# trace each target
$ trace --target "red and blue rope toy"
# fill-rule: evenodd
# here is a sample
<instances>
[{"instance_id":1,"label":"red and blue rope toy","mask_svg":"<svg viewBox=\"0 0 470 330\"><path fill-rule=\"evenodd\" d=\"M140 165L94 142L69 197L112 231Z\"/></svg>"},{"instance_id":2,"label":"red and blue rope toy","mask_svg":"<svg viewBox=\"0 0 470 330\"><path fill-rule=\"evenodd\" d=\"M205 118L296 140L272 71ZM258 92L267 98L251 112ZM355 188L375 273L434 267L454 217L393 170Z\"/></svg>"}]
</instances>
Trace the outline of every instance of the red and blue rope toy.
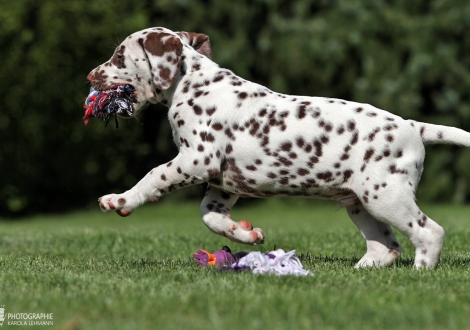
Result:
<instances>
[{"instance_id":1,"label":"red and blue rope toy","mask_svg":"<svg viewBox=\"0 0 470 330\"><path fill-rule=\"evenodd\" d=\"M106 127L112 115L115 115L115 119L116 127L118 127L117 115L125 113L130 116L131 116L134 110L133 104L137 102L134 95L135 89L132 85L127 84L116 87L116 88L104 91L98 91L91 87L90 92L84 103L85 114L83 118L85 125L87 125L91 117L95 117L98 119L106 122L105 127Z\"/></svg>"}]
</instances>

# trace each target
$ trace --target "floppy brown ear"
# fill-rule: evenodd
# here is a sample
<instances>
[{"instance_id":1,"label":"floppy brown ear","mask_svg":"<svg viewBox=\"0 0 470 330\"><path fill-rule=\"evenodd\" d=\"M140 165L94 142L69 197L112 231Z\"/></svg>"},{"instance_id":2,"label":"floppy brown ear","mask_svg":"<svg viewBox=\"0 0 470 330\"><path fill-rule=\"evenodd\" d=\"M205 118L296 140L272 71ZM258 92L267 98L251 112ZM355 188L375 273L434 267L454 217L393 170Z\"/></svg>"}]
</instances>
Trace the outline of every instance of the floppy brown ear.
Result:
<instances>
[{"instance_id":1,"label":"floppy brown ear","mask_svg":"<svg viewBox=\"0 0 470 330\"><path fill-rule=\"evenodd\" d=\"M177 32L178 37L179 36L199 53L211 59L211 49L209 37L207 35L199 33L187 32Z\"/></svg>"},{"instance_id":2,"label":"floppy brown ear","mask_svg":"<svg viewBox=\"0 0 470 330\"><path fill-rule=\"evenodd\" d=\"M148 59L153 81L155 87L161 90L166 90L172 85L176 78L180 69L181 56L183 47L183 45L180 39L170 34L161 32L150 32L143 38L137 39L143 49Z\"/></svg>"}]
</instances>

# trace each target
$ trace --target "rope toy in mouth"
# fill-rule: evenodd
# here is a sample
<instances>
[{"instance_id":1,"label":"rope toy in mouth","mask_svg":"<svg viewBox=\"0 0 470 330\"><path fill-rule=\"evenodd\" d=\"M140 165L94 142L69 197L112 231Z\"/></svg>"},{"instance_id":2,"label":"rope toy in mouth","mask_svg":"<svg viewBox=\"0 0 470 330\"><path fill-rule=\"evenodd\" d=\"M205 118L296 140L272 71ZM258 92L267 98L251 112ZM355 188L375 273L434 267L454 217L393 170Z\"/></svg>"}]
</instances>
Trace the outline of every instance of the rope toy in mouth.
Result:
<instances>
[{"instance_id":1,"label":"rope toy in mouth","mask_svg":"<svg viewBox=\"0 0 470 330\"><path fill-rule=\"evenodd\" d=\"M118 128L118 124L117 115L120 114L127 113L130 117L135 109L133 104L137 102L134 95L135 89L132 85L127 84L116 87L116 88L103 91L98 91L91 87L90 92L84 103L85 114L83 120L86 126L91 118L94 117L106 122L105 127L106 127L112 115L115 115L116 128Z\"/></svg>"}]
</instances>

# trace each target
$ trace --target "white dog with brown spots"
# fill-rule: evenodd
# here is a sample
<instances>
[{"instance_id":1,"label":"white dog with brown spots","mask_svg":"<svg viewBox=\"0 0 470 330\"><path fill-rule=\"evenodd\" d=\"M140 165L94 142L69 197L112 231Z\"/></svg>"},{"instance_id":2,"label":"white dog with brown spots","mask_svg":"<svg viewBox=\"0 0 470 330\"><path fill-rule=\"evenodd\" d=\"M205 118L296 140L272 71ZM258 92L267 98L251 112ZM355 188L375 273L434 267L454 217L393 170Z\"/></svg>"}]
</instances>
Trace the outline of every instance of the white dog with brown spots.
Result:
<instances>
[{"instance_id":1,"label":"white dog with brown spots","mask_svg":"<svg viewBox=\"0 0 470 330\"><path fill-rule=\"evenodd\" d=\"M390 265L400 254L401 249L392 231L391 226L406 235L416 247L415 267L433 267L438 263L444 239L444 229L421 212L415 202L415 192L423 169L424 145L431 143L450 143L470 147L470 134L460 129L406 120L370 105L329 98L287 95L276 93L263 86L242 79L229 70L221 68L210 59L210 44L207 35L184 32L173 32L164 28L151 28L131 34L117 49L110 60L94 69L87 77L96 90L110 89L123 84L132 84L136 89L133 116L148 102L153 103L161 102L169 107L168 116L179 153L175 159L152 170L131 189L121 194L110 194L99 198L99 204L103 211L115 210L119 215L127 216L137 207L148 201L155 202L164 194L185 186L207 182L209 187L201 205L201 213L204 222L210 230L233 241L249 244L264 243L264 232L245 220L235 222L229 212L239 197L300 196L336 200L343 206L367 242L367 251L355 267Z\"/></svg>"}]
</instances>

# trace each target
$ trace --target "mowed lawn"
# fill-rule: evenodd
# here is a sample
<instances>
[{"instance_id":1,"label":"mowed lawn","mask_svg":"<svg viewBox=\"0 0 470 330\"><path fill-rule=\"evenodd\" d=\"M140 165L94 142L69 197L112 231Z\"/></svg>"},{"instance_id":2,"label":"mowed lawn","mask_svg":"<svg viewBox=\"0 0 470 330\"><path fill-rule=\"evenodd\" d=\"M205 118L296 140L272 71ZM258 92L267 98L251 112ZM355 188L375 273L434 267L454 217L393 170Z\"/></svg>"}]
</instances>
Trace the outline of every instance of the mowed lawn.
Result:
<instances>
[{"instance_id":1,"label":"mowed lawn","mask_svg":"<svg viewBox=\"0 0 470 330\"><path fill-rule=\"evenodd\" d=\"M434 270L415 270L412 265L414 251L407 237L397 234L404 251L401 259L390 268L354 270L353 266L365 251L365 242L342 208L338 210L335 204L306 200L265 200L235 207L232 214L237 219L247 219L266 233L265 245L252 247L233 243L210 232L200 219L198 202L179 204L167 198L162 203L143 206L126 219L113 213L103 214L98 208L64 215L39 216L19 221L0 221L0 305L5 305L5 313L53 313L54 325L40 327L55 329L364 329L462 329L470 327L470 206L422 206L422 210L446 229L446 239L440 265ZM305 267L316 274L312 277L293 277L259 276L248 273L227 273L199 267L190 257L199 247L212 252L220 249L226 244L234 251L269 251L274 248L295 249ZM4 329L22 329L17 326L8 326L5 320Z\"/></svg>"}]
</instances>

